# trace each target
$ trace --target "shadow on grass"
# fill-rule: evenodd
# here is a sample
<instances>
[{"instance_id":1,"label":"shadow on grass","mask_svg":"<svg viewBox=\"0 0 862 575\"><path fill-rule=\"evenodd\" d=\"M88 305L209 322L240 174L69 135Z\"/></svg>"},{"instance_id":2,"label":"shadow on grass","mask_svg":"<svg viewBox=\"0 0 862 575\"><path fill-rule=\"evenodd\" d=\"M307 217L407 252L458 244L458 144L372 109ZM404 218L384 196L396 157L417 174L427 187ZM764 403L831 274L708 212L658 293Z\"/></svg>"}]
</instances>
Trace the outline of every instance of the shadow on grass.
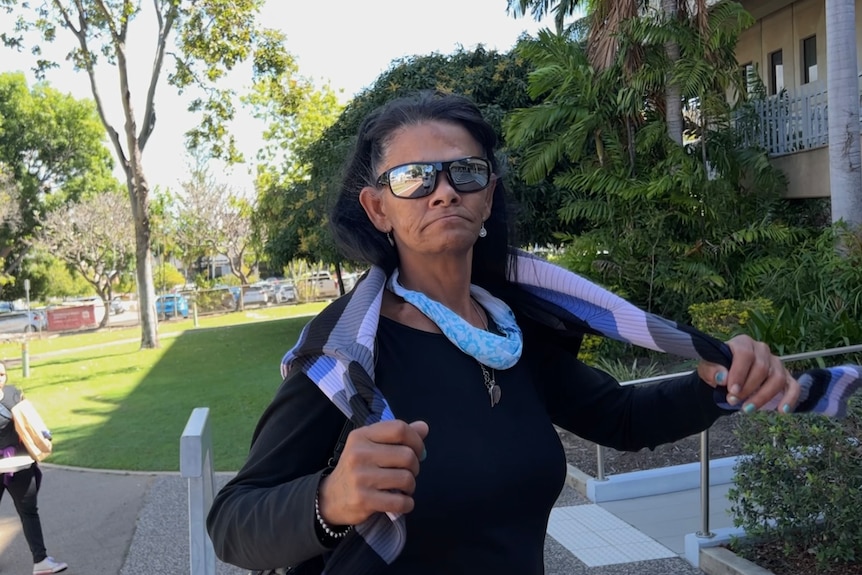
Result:
<instances>
[{"instance_id":1,"label":"shadow on grass","mask_svg":"<svg viewBox=\"0 0 862 575\"><path fill-rule=\"evenodd\" d=\"M163 339L161 357L142 377L133 391L112 394L109 385L86 397L95 407L79 410L75 421L93 421L98 423L54 428L55 436L63 437L51 462L85 467L159 471L179 469L179 447L180 437L191 412L195 407L209 407L214 447L214 462L218 470L237 470L245 459L253 428L281 382L279 367L282 356L295 343L302 328L309 318L303 317L202 330L190 330L181 335ZM124 355L125 363L111 353L99 356L102 361L88 373L69 376L68 385L87 390L86 380L131 374L143 367L123 364L141 360L138 354L157 353L147 350ZM65 378L54 378L51 385L64 384ZM72 367L76 362L70 358L67 362Z\"/></svg>"}]
</instances>

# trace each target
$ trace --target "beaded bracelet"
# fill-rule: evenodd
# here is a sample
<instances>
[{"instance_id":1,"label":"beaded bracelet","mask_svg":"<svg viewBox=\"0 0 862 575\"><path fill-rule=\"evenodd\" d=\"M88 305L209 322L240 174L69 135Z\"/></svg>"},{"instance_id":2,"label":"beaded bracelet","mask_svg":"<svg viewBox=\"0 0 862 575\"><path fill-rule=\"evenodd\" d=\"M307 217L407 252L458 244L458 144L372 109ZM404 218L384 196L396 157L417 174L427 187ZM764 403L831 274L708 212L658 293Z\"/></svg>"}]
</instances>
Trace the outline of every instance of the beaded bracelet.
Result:
<instances>
[{"instance_id":1,"label":"beaded bracelet","mask_svg":"<svg viewBox=\"0 0 862 575\"><path fill-rule=\"evenodd\" d=\"M332 528L322 517L320 513L319 502L319 489L316 493L314 503L316 520L327 536L328 536L334 539L340 539L346 536L353 528L353 526L346 526L337 531Z\"/></svg>"}]
</instances>

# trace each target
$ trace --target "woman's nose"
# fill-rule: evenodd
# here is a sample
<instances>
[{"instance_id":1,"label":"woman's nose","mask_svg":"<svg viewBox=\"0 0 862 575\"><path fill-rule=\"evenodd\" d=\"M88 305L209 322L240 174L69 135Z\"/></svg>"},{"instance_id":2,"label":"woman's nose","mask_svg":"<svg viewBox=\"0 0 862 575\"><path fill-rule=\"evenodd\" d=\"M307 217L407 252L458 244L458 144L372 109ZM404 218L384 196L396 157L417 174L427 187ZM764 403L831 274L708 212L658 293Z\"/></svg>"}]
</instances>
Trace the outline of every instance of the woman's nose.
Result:
<instances>
[{"instance_id":1,"label":"woman's nose","mask_svg":"<svg viewBox=\"0 0 862 575\"><path fill-rule=\"evenodd\" d=\"M460 194L454 189L449 180L448 174L441 171L437 177L436 188L432 194L432 203L436 204L439 203L456 203L460 202L461 198Z\"/></svg>"}]
</instances>

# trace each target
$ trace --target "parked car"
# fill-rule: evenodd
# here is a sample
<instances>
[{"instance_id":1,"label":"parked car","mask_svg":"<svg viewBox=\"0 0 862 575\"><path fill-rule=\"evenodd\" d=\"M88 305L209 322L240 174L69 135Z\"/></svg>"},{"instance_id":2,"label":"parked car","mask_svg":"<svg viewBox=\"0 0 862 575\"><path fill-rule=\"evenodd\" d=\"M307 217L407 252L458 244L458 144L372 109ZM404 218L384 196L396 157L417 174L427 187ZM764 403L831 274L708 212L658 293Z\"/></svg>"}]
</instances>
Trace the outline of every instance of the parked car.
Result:
<instances>
[{"instance_id":1,"label":"parked car","mask_svg":"<svg viewBox=\"0 0 862 575\"><path fill-rule=\"evenodd\" d=\"M0 333L26 333L46 330L47 326L46 315L40 311L11 311L13 312L0 313Z\"/></svg>"},{"instance_id":2,"label":"parked car","mask_svg":"<svg viewBox=\"0 0 862 575\"><path fill-rule=\"evenodd\" d=\"M243 291L243 301L244 305L260 305L264 306L268 304L270 300L269 294L267 289L261 286L248 286Z\"/></svg>"},{"instance_id":3,"label":"parked car","mask_svg":"<svg viewBox=\"0 0 862 575\"><path fill-rule=\"evenodd\" d=\"M127 308L125 304L121 298L115 296L111 301L110 308L110 313L116 315L121 314L125 312Z\"/></svg>"},{"instance_id":4,"label":"parked car","mask_svg":"<svg viewBox=\"0 0 862 575\"><path fill-rule=\"evenodd\" d=\"M280 303L295 302L297 299L295 287L292 284L282 283L275 292L276 303Z\"/></svg>"},{"instance_id":5,"label":"parked car","mask_svg":"<svg viewBox=\"0 0 862 575\"><path fill-rule=\"evenodd\" d=\"M156 307L157 315L161 318L170 318L181 317L187 320L189 312L188 300L183 295L177 294L167 294L156 297Z\"/></svg>"}]
</instances>

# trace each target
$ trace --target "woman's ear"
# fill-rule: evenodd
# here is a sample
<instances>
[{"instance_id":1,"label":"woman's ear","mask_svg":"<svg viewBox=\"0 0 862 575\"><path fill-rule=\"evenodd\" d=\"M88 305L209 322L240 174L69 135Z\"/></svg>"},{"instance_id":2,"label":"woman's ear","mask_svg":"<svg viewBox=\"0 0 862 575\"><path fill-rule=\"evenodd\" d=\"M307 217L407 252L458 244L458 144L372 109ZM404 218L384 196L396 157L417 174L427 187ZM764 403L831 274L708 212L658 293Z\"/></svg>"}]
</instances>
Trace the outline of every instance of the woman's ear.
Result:
<instances>
[{"instance_id":1,"label":"woman's ear","mask_svg":"<svg viewBox=\"0 0 862 575\"><path fill-rule=\"evenodd\" d=\"M384 233L388 233L392 227L388 220L384 210L382 198L379 190L371 186L367 186L362 188L359 195L359 200L369 219L375 227L375 228Z\"/></svg>"}]
</instances>

